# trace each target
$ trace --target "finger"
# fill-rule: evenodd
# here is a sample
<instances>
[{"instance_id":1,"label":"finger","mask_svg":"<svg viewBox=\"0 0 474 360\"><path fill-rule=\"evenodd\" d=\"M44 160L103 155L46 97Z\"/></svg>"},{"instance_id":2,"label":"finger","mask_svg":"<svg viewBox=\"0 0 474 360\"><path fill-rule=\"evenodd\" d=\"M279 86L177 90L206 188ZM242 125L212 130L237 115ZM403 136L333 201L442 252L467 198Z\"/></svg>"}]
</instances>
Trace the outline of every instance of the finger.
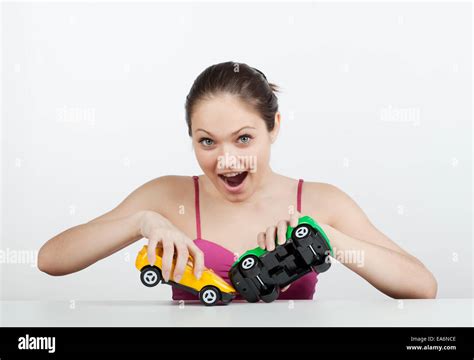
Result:
<instances>
[{"instance_id":1,"label":"finger","mask_svg":"<svg viewBox=\"0 0 474 360\"><path fill-rule=\"evenodd\" d=\"M260 248L265 249L265 233L261 232L257 235L257 242L260 247Z\"/></svg>"},{"instance_id":2,"label":"finger","mask_svg":"<svg viewBox=\"0 0 474 360\"><path fill-rule=\"evenodd\" d=\"M195 276L199 280L201 276L204 269L204 254L201 249L198 248L193 241L190 240L189 244L188 245L188 249L193 258L193 268Z\"/></svg>"},{"instance_id":3,"label":"finger","mask_svg":"<svg viewBox=\"0 0 474 360\"><path fill-rule=\"evenodd\" d=\"M178 284L181 279L183 274L189 258L189 254L188 249L184 242L185 241L180 241L175 243L175 244L177 255L176 263L174 268L173 275L173 281L177 282Z\"/></svg>"},{"instance_id":4,"label":"finger","mask_svg":"<svg viewBox=\"0 0 474 360\"><path fill-rule=\"evenodd\" d=\"M297 211L290 215L290 226L292 227L296 227L298 225L298 221L301 216L301 213Z\"/></svg>"},{"instance_id":5,"label":"finger","mask_svg":"<svg viewBox=\"0 0 474 360\"><path fill-rule=\"evenodd\" d=\"M156 258L156 247L159 239L157 238L159 237L154 237L151 239L149 239L147 253L148 260L149 264L153 266L155 264Z\"/></svg>"},{"instance_id":6,"label":"finger","mask_svg":"<svg viewBox=\"0 0 474 360\"><path fill-rule=\"evenodd\" d=\"M284 292L288 290L291 285L292 284L288 285L282 289L281 288L281 292Z\"/></svg>"},{"instance_id":7,"label":"finger","mask_svg":"<svg viewBox=\"0 0 474 360\"><path fill-rule=\"evenodd\" d=\"M275 248L276 226L270 226L272 227L268 227L265 234L265 241L266 249L269 251L273 251Z\"/></svg>"},{"instance_id":8,"label":"finger","mask_svg":"<svg viewBox=\"0 0 474 360\"><path fill-rule=\"evenodd\" d=\"M163 277L166 282L169 281L170 273L172 265L174 253L174 242L168 238L163 238L162 241L163 246L162 269L162 273Z\"/></svg>"},{"instance_id":9,"label":"finger","mask_svg":"<svg viewBox=\"0 0 474 360\"><path fill-rule=\"evenodd\" d=\"M277 224L277 232L278 244L284 244L286 241L286 235L287 225L287 221L283 220L280 220Z\"/></svg>"}]
</instances>

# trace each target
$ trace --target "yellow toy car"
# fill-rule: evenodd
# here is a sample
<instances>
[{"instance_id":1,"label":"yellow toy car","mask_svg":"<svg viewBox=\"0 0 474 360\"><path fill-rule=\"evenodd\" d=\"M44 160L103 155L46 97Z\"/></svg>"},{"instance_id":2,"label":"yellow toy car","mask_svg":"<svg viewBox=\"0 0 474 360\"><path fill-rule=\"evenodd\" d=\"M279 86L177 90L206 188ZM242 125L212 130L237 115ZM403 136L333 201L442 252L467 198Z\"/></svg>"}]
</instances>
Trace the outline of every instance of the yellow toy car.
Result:
<instances>
[{"instance_id":1,"label":"yellow toy car","mask_svg":"<svg viewBox=\"0 0 474 360\"><path fill-rule=\"evenodd\" d=\"M162 277L161 269L162 267L162 249L157 247L155 264L153 266L149 263L147 255L147 244L140 251L137 256L135 264L136 268L141 272L140 277L142 283L148 287L153 287L161 282L169 285L174 286L199 296L200 302L207 306L211 306L221 301L225 304L229 303L235 298L237 291L211 269L205 268L200 279L196 278L193 272L191 257L188 261L181 279L178 284L170 279L167 283ZM174 270L174 261L170 273L173 274Z\"/></svg>"}]
</instances>

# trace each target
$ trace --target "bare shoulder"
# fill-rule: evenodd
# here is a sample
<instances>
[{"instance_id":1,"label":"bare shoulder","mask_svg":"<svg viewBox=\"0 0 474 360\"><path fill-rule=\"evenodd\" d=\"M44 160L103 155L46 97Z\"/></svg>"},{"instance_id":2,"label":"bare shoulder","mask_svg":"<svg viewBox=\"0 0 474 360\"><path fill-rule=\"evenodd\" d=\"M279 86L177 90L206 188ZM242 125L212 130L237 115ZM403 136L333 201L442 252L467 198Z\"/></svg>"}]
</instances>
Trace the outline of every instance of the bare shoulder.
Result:
<instances>
[{"instance_id":1,"label":"bare shoulder","mask_svg":"<svg viewBox=\"0 0 474 360\"><path fill-rule=\"evenodd\" d=\"M112 210L92 220L91 222L104 221L127 216L139 211L146 210L152 210L166 216L170 208L174 208L176 204L183 203L189 195L192 188L192 177L188 176L167 175L155 178L144 183L133 190Z\"/></svg>"},{"instance_id":2,"label":"bare shoulder","mask_svg":"<svg viewBox=\"0 0 474 360\"><path fill-rule=\"evenodd\" d=\"M183 190L183 188L188 187L192 182L192 177L188 176L170 175L165 175L153 179L145 183L139 188L146 192L166 194L178 192Z\"/></svg>"},{"instance_id":3,"label":"bare shoulder","mask_svg":"<svg viewBox=\"0 0 474 360\"><path fill-rule=\"evenodd\" d=\"M332 200L339 199L345 195L344 191L335 185L327 183L321 182L309 182L305 181L304 184L305 189L307 189L308 195L314 200L318 199L319 200L323 199L328 200Z\"/></svg>"},{"instance_id":4,"label":"bare shoulder","mask_svg":"<svg viewBox=\"0 0 474 360\"><path fill-rule=\"evenodd\" d=\"M161 213L165 212L170 205L178 203L183 203L185 199L188 199L193 188L192 183L192 177L188 176L170 175L166 175L151 180L144 184L134 191L141 198L146 199L147 205L150 209Z\"/></svg>"},{"instance_id":5,"label":"bare shoulder","mask_svg":"<svg viewBox=\"0 0 474 360\"><path fill-rule=\"evenodd\" d=\"M306 182L305 180L303 193L304 201L306 202L304 206L309 214L320 218L329 225L334 226L344 215L346 213L352 209L360 210L359 206L356 203L348 194L337 186L332 184L321 182Z\"/></svg>"}]
</instances>

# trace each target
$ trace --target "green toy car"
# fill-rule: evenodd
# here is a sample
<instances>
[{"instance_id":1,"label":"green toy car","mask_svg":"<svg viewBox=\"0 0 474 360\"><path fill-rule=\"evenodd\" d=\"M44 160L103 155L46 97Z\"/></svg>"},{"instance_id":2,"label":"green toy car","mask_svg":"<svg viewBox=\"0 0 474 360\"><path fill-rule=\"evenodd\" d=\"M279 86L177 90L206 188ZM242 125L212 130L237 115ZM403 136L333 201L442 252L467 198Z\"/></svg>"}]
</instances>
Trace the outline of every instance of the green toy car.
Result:
<instances>
[{"instance_id":1,"label":"green toy car","mask_svg":"<svg viewBox=\"0 0 474 360\"><path fill-rule=\"evenodd\" d=\"M229 271L229 277L235 289L249 302L256 302L260 300L271 302L278 298L280 289L288 285L310 272L322 273L328 270L330 266L330 256L334 255L329 239L319 225L309 215L300 218L296 227L288 226L286 236L287 241L281 245L277 245L273 251L268 251L259 247L249 250L237 259Z\"/></svg>"}]
</instances>

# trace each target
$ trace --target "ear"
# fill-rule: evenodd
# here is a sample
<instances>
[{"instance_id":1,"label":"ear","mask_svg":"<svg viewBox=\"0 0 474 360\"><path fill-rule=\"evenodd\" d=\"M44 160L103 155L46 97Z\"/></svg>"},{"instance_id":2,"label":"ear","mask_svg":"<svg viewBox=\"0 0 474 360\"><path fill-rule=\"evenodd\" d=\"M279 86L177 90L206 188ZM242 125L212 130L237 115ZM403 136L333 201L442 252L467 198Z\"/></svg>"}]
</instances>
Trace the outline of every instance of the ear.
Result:
<instances>
[{"instance_id":1,"label":"ear","mask_svg":"<svg viewBox=\"0 0 474 360\"><path fill-rule=\"evenodd\" d=\"M279 132L280 128L281 116L280 112L276 112L275 117L274 127L272 131L270 133L271 142L272 144L275 142Z\"/></svg>"}]
</instances>

